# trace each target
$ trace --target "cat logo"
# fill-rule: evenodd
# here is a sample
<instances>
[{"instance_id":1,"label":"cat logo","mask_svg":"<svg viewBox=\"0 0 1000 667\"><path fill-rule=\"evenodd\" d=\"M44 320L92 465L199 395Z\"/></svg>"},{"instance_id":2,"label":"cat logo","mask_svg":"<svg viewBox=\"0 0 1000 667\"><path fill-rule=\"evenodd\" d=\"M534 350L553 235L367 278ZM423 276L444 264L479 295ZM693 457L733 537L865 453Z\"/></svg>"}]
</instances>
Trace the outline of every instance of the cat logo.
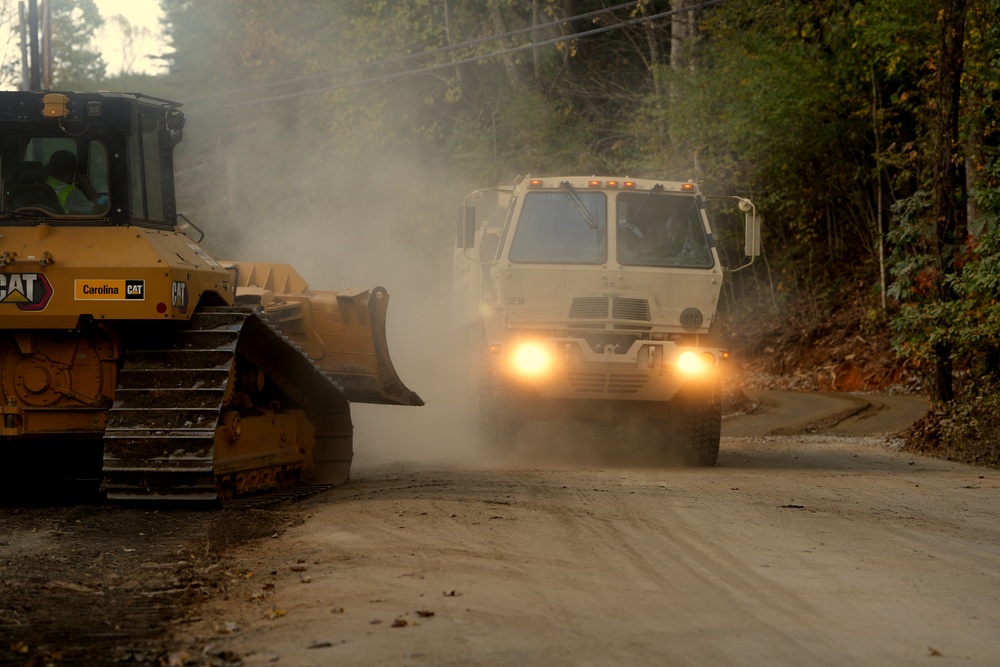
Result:
<instances>
[{"instance_id":1,"label":"cat logo","mask_svg":"<svg viewBox=\"0 0 1000 667\"><path fill-rule=\"evenodd\" d=\"M75 300L100 300L104 301L127 300L145 300L144 280L98 279L77 279L75 283Z\"/></svg>"},{"instance_id":2,"label":"cat logo","mask_svg":"<svg viewBox=\"0 0 1000 667\"><path fill-rule=\"evenodd\" d=\"M188 305L188 296L187 283L180 281L172 281L171 300L172 306L182 314L186 314Z\"/></svg>"},{"instance_id":3,"label":"cat logo","mask_svg":"<svg viewBox=\"0 0 1000 667\"><path fill-rule=\"evenodd\" d=\"M53 288L43 273L0 273L0 304L16 304L21 311L39 311L45 308L53 293Z\"/></svg>"}]
</instances>

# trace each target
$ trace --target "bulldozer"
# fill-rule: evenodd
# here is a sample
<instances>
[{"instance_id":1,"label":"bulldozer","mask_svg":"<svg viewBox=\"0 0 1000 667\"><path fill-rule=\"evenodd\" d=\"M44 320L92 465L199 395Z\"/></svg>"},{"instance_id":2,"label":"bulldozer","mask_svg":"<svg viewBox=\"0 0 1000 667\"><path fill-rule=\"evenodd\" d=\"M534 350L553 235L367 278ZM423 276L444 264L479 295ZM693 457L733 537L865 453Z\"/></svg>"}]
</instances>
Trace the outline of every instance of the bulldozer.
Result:
<instances>
[{"instance_id":1,"label":"bulldozer","mask_svg":"<svg viewBox=\"0 0 1000 667\"><path fill-rule=\"evenodd\" d=\"M348 479L354 449L350 402L420 406L424 402L401 381L392 364L386 340L388 294L384 288L316 291L289 265L215 259L201 244L204 234L176 208L173 154L186 121L178 103L140 94L0 91L0 452L8 482L92 480L110 501L225 501L289 489L340 484Z\"/></svg>"}]
</instances>

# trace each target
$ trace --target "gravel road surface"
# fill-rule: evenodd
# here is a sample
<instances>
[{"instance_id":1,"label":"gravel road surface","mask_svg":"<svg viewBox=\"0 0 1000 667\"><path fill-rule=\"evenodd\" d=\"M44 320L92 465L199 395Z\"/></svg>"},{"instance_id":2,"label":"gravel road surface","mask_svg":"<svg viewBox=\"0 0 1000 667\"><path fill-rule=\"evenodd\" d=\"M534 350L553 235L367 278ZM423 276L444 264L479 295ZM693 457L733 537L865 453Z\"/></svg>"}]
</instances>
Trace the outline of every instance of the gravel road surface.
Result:
<instances>
[{"instance_id":1,"label":"gravel road surface","mask_svg":"<svg viewBox=\"0 0 1000 667\"><path fill-rule=\"evenodd\" d=\"M708 469L645 468L613 465L584 451L600 451L601 437L543 424L524 434L513 460L485 462L467 454L475 448L458 436L452 449L429 458L419 446L396 448L360 445L351 483L268 510L197 512L108 507L93 503L9 502L0 511L0 664L295 665L997 665L1000 654L1000 472L900 453L890 435L913 421L926 407L914 397L764 392L753 395L757 410L726 418L719 466ZM378 408L355 420L381 443L407 439L378 433Z\"/></svg>"}]
</instances>

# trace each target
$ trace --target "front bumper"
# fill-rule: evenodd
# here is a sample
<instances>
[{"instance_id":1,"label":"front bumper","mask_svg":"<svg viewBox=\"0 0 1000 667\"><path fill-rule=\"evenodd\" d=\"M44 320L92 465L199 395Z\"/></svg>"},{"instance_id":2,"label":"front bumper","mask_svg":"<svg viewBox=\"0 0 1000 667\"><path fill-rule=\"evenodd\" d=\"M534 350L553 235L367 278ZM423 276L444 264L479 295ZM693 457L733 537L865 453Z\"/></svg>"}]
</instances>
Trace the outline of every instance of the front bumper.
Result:
<instances>
[{"instance_id":1,"label":"front bumper","mask_svg":"<svg viewBox=\"0 0 1000 667\"><path fill-rule=\"evenodd\" d=\"M578 338L546 338L534 340L520 340L495 350L493 361L499 374L515 384L530 390L541 398L566 399L605 399L665 402L672 400L682 387L694 385L711 386L716 382L729 353L719 348L684 346L671 341L636 340L625 352L609 347L600 351L592 349L585 340ZM533 346L531 357L535 363L527 366L517 363L521 347L529 344Z\"/></svg>"}]
</instances>

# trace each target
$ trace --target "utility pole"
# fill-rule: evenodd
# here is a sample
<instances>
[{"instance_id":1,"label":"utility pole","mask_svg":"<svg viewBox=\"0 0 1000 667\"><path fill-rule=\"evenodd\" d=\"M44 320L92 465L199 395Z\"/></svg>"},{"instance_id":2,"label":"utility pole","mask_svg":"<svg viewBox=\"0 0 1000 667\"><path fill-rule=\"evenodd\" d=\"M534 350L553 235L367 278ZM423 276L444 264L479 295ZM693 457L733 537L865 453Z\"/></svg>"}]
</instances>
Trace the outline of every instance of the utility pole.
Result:
<instances>
[{"instance_id":1,"label":"utility pole","mask_svg":"<svg viewBox=\"0 0 1000 667\"><path fill-rule=\"evenodd\" d=\"M42 0L42 80L43 88L47 90L51 90L53 81L52 62L51 39L51 4L50 0Z\"/></svg>"},{"instance_id":2,"label":"utility pole","mask_svg":"<svg viewBox=\"0 0 1000 667\"><path fill-rule=\"evenodd\" d=\"M38 30L39 25L37 0L29 0L28 22L29 42L29 84L28 89L34 91L40 90L41 87L39 65Z\"/></svg>"},{"instance_id":3,"label":"utility pole","mask_svg":"<svg viewBox=\"0 0 1000 667\"><path fill-rule=\"evenodd\" d=\"M27 32L27 18L25 6L23 0L19 0L18 6L19 18L19 28L21 61L21 90L30 90L29 71Z\"/></svg>"}]
</instances>

